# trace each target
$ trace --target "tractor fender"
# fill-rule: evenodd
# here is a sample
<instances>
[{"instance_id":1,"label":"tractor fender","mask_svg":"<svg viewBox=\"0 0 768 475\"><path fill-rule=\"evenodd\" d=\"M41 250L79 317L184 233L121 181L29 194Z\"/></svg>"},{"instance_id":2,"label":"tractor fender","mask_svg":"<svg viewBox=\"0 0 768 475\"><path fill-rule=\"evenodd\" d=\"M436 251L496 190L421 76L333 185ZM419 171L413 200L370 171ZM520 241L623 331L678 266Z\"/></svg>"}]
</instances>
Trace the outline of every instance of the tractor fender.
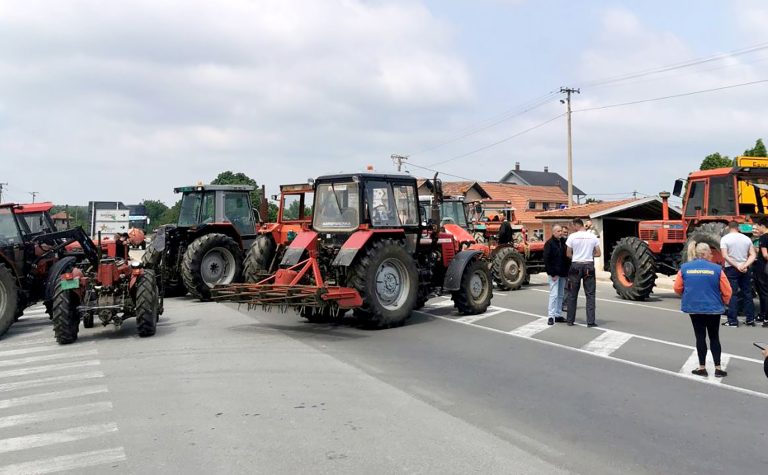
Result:
<instances>
[{"instance_id":1,"label":"tractor fender","mask_svg":"<svg viewBox=\"0 0 768 475\"><path fill-rule=\"evenodd\" d=\"M43 299L47 309L48 308L55 292L55 287L60 277L64 272L72 269L77 261L77 258L73 256L67 256L57 261L51 268L48 275L45 286Z\"/></svg>"},{"instance_id":2,"label":"tractor fender","mask_svg":"<svg viewBox=\"0 0 768 475\"><path fill-rule=\"evenodd\" d=\"M333 266L342 266L346 267L352 264L359 251L364 248L369 240L375 235L384 235L388 237L395 235L399 238L402 238L403 231L396 229L384 229L380 230L360 230L353 233L345 242L332 263Z\"/></svg>"},{"instance_id":3,"label":"tractor fender","mask_svg":"<svg viewBox=\"0 0 768 475\"><path fill-rule=\"evenodd\" d=\"M478 256L482 256L482 251L478 250L467 250L457 253L450 263L445 275L443 287L444 291L456 291L460 289L463 272L469 263Z\"/></svg>"},{"instance_id":4,"label":"tractor fender","mask_svg":"<svg viewBox=\"0 0 768 475\"><path fill-rule=\"evenodd\" d=\"M301 261L305 251L313 252L316 251L318 234L313 231L305 231L299 233L286 249L282 258L280 265L284 267L291 267L297 264Z\"/></svg>"}]
</instances>

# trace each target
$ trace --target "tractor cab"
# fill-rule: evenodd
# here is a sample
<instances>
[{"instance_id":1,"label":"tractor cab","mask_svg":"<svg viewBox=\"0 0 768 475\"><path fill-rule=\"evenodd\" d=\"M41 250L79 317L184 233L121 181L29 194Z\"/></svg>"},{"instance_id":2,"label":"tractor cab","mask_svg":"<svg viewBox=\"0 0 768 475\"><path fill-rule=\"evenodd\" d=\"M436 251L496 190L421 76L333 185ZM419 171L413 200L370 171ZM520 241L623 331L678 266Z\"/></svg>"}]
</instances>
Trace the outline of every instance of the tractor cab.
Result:
<instances>
[{"instance_id":1,"label":"tractor cab","mask_svg":"<svg viewBox=\"0 0 768 475\"><path fill-rule=\"evenodd\" d=\"M27 237L42 234L52 233L57 230L50 215L50 211L53 207L52 202L44 202L42 203L22 204L14 207L13 212L20 217L19 223L22 229L22 233Z\"/></svg>"},{"instance_id":2,"label":"tractor cab","mask_svg":"<svg viewBox=\"0 0 768 475\"><path fill-rule=\"evenodd\" d=\"M231 226L241 235L252 235L256 233L256 226L260 219L258 211L252 207L250 193L256 188L248 185L212 185L208 184L175 188L174 193L182 193L181 204L177 227L182 228L199 228L211 225L220 225Z\"/></svg>"},{"instance_id":3,"label":"tractor cab","mask_svg":"<svg viewBox=\"0 0 768 475\"><path fill-rule=\"evenodd\" d=\"M454 224L466 230L469 228L465 204L463 197L445 197L439 202L440 216L440 223L441 227L447 224ZM431 209L433 197L420 197L420 203L421 213L424 217L429 216L428 210ZM427 222L424 220L421 225L426 226Z\"/></svg>"}]
</instances>

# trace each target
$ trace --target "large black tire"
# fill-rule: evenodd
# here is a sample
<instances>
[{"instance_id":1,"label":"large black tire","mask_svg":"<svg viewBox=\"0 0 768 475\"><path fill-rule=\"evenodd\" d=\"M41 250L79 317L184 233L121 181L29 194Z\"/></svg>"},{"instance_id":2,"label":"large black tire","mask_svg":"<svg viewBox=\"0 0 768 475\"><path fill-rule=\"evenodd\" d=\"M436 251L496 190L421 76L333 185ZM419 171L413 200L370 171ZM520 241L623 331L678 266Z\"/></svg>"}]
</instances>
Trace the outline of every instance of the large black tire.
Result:
<instances>
[{"instance_id":1,"label":"large black tire","mask_svg":"<svg viewBox=\"0 0 768 475\"><path fill-rule=\"evenodd\" d=\"M61 288L60 281L58 281L53 296L51 313L55 337L57 342L62 345L72 343L77 340L80 319L76 308L78 304L78 296L71 290L65 290Z\"/></svg>"},{"instance_id":2,"label":"large black tire","mask_svg":"<svg viewBox=\"0 0 768 475\"><path fill-rule=\"evenodd\" d=\"M525 283L527 276L525 257L512 247L506 247L498 250L492 258L491 273L494 281L501 290L518 290Z\"/></svg>"},{"instance_id":3,"label":"large black tire","mask_svg":"<svg viewBox=\"0 0 768 475\"><path fill-rule=\"evenodd\" d=\"M256 239L246 254L244 261L243 277L245 282L250 283L255 283L260 281L267 277L270 272L270 267L274 258L277 246L271 235L259 235Z\"/></svg>"},{"instance_id":4,"label":"large black tire","mask_svg":"<svg viewBox=\"0 0 768 475\"><path fill-rule=\"evenodd\" d=\"M711 222L709 223L704 223L688 233L688 239L682 251L681 259L681 263L685 263L689 261L689 252L697 243L704 242L708 244L712 250L715 262L722 262L722 254L720 250L720 240L727 232L727 227L725 223L719 222Z\"/></svg>"},{"instance_id":5,"label":"large black tire","mask_svg":"<svg viewBox=\"0 0 768 475\"><path fill-rule=\"evenodd\" d=\"M618 241L611 254L610 264L611 280L618 295L625 300L641 301L648 298L653 290L657 276L656 260L646 243L637 237L625 237Z\"/></svg>"},{"instance_id":6,"label":"large black tire","mask_svg":"<svg viewBox=\"0 0 768 475\"><path fill-rule=\"evenodd\" d=\"M138 277L137 280L134 295L134 312L138 333L140 337L146 337L153 336L156 332L156 325L158 318L159 295L155 273L151 270L145 269L144 274Z\"/></svg>"},{"instance_id":7,"label":"large black tire","mask_svg":"<svg viewBox=\"0 0 768 475\"><path fill-rule=\"evenodd\" d=\"M150 245L149 248L146 249L141 258L142 266L145 268L154 269L158 266L161 261L162 253L157 251L154 247Z\"/></svg>"},{"instance_id":8,"label":"large black tire","mask_svg":"<svg viewBox=\"0 0 768 475\"><path fill-rule=\"evenodd\" d=\"M350 267L348 273L347 285L357 290L362 297L363 305L357 315L369 326L380 328L400 326L408 319L417 302L418 284L418 273L415 262L402 243L385 239L370 244L360 252L361 254Z\"/></svg>"},{"instance_id":9,"label":"large black tire","mask_svg":"<svg viewBox=\"0 0 768 475\"><path fill-rule=\"evenodd\" d=\"M6 333L8 329L14 322L20 314L19 303L19 290L17 284L16 279L9 269L4 265L0 263L0 337Z\"/></svg>"},{"instance_id":10,"label":"large black tire","mask_svg":"<svg viewBox=\"0 0 768 475\"><path fill-rule=\"evenodd\" d=\"M459 312L466 315L474 315L484 313L489 307L493 292L491 275L486 262L479 259L475 259L468 263L462 275L460 289L452 293L452 299Z\"/></svg>"},{"instance_id":11,"label":"large black tire","mask_svg":"<svg viewBox=\"0 0 768 475\"><path fill-rule=\"evenodd\" d=\"M236 241L227 235L216 233L211 233L198 238L187 248L183 256L181 272L183 281L186 288L192 296L204 301L211 300L211 289L214 285L227 284L240 281L242 277L242 268L243 262L242 251Z\"/></svg>"},{"instance_id":12,"label":"large black tire","mask_svg":"<svg viewBox=\"0 0 768 475\"><path fill-rule=\"evenodd\" d=\"M44 298L43 302L47 313L51 315L52 302L57 283L62 274L70 271L74 268L77 258L73 256L66 256L55 263L49 271L44 290Z\"/></svg>"}]
</instances>

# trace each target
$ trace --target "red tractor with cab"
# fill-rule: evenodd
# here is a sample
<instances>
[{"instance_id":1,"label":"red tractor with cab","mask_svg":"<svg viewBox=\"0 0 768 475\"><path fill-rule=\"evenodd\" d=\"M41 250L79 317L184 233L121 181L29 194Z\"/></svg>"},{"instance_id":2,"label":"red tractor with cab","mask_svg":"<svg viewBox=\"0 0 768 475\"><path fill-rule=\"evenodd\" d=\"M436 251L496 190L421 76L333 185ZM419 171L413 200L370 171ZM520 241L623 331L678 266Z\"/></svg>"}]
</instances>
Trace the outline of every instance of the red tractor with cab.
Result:
<instances>
[{"instance_id":1,"label":"red tractor with cab","mask_svg":"<svg viewBox=\"0 0 768 475\"><path fill-rule=\"evenodd\" d=\"M754 219L760 216L765 216L768 205L768 168L761 168L737 166L732 168L722 168L694 172L689 175L685 192L683 180L676 180L673 192L675 196L683 196L682 220L669 220L668 192L659 193L663 203L663 215L661 220L639 222L638 235L620 239L613 248L610 260L611 279L618 296L628 300L644 300L652 293L658 273L669 276L676 275L682 263L687 262L690 248L703 241L710 245L715 263L723 263L719 240L727 231L727 222L739 221L741 232L751 236Z\"/></svg>"},{"instance_id":2,"label":"red tractor with cab","mask_svg":"<svg viewBox=\"0 0 768 475\"><path fill-rule=\"evenodd\" d=\"M432 218L427 230L422 224L419 208L416 179L406 175L361 173L332 175L317 178L313 185L314 197L311 225L299 232L286 248L275 273L256 283L216 286L213 299L257 305L296 308L307 320L314 321L339 316L352 309L364 325L379 328L402 325L414 309L421 308L432 295L450 294L455 306L462 314L478 314L487 311L492 295L492 285L487 263L481 251L465 249L452 235L439 229L440 214L438 206L432 206Z\"/></svg>"}]
</instances>

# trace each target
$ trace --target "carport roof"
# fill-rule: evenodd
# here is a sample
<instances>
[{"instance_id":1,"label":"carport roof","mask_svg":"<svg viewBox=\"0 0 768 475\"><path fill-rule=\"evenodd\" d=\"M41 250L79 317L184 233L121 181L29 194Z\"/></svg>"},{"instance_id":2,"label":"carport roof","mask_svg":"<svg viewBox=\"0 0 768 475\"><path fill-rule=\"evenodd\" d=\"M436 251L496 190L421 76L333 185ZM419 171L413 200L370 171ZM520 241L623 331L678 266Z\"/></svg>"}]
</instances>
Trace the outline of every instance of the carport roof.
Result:
<instances>
[{"instance_id":1,"label":"carport roof","mask_svg":"<svg viewBox=\"0 0 768 475\"><path fill-rule=\"evenodd\" d=\"M541 219L586 218L597 218L618 213L640 207L651 208L650 211L658 210L659 219L661 219L662 202L660 198L656 197L650 197L641 199L630 199L586 204L560 210L554 210L538 214L536 218ZM675 219L681 217L681 211L674 207L670 206L670 218Z\"/></svg>"}]
</instances>

